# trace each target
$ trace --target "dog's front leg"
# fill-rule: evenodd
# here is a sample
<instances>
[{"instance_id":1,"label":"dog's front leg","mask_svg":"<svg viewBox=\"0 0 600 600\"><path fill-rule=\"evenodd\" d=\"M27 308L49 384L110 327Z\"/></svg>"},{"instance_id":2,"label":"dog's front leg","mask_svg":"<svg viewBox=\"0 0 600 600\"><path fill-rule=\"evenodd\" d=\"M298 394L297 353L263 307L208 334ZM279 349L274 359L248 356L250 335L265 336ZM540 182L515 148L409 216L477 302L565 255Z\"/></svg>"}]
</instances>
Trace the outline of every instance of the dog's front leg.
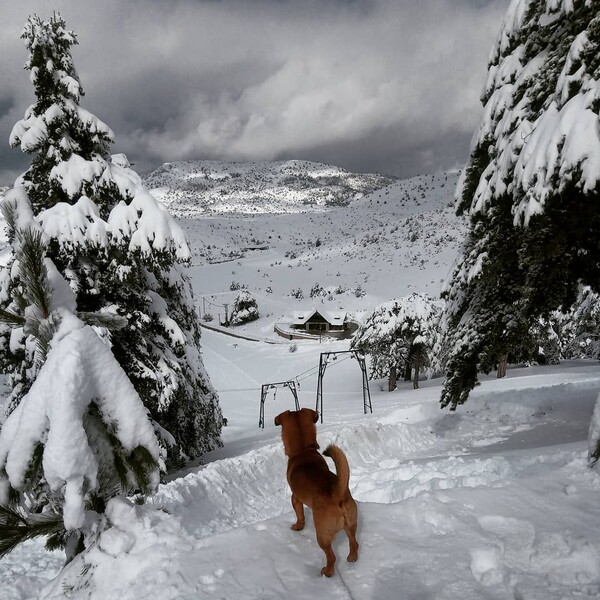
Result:
<instances>
[{"instance_id":1,"label":"dog's front leg","mask_svg":"<svg viewBox=\"0 0 600 600\"><path fill-rule=\"evenodd\" d=\"M291 526L291 530L299 531L303 529L305 525L305 518L303 504L296 496L292 494L291 499L293 508L296 514L297 522Z\"/></svg>"}]
</instances>

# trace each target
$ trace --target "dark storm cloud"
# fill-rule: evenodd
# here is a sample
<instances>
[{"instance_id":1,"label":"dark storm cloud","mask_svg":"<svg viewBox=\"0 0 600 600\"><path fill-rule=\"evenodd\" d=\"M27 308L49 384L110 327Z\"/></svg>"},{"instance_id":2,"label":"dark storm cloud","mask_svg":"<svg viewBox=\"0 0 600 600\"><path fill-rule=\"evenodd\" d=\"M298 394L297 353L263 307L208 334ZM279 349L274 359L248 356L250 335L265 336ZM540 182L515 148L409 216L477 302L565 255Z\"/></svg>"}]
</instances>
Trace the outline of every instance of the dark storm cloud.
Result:
<instances>
[{"instance_id":1,"label":"dark storm cloud","mask_svg":"<svg viewBox=\"0 0 600 600\"><path fill-rule=\"evenodd\" d=\"M207 158L254 160L294 157L329 162L355 170L388 172L404 176L458 166L467 159L469 142L480 115L479 95L485 78L487 59L509 0L188 0L115 0L93 1L55 0L51 8L60 11L80 39L72 54L87 95L81 103L114 129L117 142L112 150L126 152L141 173L166 161ZM28 74L21 69L27 54L19 35L26 18L32 11L48 18L51 10L46 0L24 0L3 4L3 35L0 42L2 83L0 94L0 183L11 184L18 170L27 167L28 158L7 147L10 130L33 99Z\"/></svg>"},{"instance_id":2,"label":"dark storm cloud","mask_svg":"<svg viewBox=\"0 0 600 600\"><path fill-rule=\"evenodd\" d=\"M446 170L460 169L468 153L471 135L461 130L452 130L441 133L436 137L435 145L427 139L419 139L412 136L410 131L399 126L382 130L376 130L356 143L346 145L343 149L336 144L327 144L311 150L310 154L295 154L283 153L275 158L280 159L296 158L309 159L316 153L326 162L335 163L343 163L346 168L353 171L376 172L407 177L417 174L433 173L440 170L440 164ZM382 145L388 151L384 154L380 153Z\"/></svg>"}]
</instances>

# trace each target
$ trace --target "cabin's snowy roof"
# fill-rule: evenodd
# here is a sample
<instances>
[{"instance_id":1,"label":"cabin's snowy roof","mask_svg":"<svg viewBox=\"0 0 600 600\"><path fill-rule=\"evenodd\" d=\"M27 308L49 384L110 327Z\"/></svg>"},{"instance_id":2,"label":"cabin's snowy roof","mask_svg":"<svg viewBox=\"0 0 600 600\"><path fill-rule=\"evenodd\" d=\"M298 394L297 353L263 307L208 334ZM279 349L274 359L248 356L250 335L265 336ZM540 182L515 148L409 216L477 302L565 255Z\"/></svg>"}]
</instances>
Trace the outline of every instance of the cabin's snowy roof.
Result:
<instances>
[{"instance_id":1,"label":"cabin's snowy roof","mask_svg":"<svg viewBox=\"0 0 600 600\"><path fill-rule=\"evenodd\" d=\"M346 319L346 312L342 311L332 311L312 308L302 311L296 311L293 313L292 322L293 325L302 325L311 319L316 314L320 315L331 325L343 325Z\"/></svg>"}]
</instances>

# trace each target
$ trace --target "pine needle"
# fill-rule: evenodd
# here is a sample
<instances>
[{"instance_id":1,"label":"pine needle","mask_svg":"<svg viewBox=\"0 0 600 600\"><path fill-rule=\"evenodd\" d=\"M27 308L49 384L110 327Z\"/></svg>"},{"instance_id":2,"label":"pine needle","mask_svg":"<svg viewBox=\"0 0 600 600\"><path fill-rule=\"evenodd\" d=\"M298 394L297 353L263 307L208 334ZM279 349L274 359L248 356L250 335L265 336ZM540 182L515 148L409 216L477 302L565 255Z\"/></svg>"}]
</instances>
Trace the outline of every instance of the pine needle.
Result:
<instances>
[{"instance_id":1,"label":"pine needle","mask_svg":"<svg viewBox=\"0 0 600 600\"><path fill-rule=\"evenodd\" d=\"M0 559L11 551L18 545L30 539L42 536L50 536L55 538L65 531L63 521L61 516L55 513L47 513L24 515L19 511L8 507L0 505Z\"/></svg>"},{"instance_id":2,"label":"pine needle","mask_svg":"<svg viewBox=\"0 0 600 600\"><path fill-rule=\"evenodd\" d=\"M16 201L5 201L0 204L0 212L4 218L7 225L8 233L8 241L12 244L15 238L17 230L16 224L17 216Z\"/></svg>"},{"instance_id":3,"label":"pine needle","mask_svg":"<svg viewBox=\"0 0 600 600\"><path fill-rule=\"evenodd\" d=\"M50 312L52 290L48 282L47 273L44 263L45 249L45 244L42 239L42 232L31 229L27 229L19 233L21 245L18 254L22 281L26 300L40 311L43 318L47 318Z\"/></svg>"},{"instance_id":4,"label":"pine needle","mask_svg":"<svg viewBox=\"0 0 600 600\"><path fill-rule=\"evenodd\" d=\"M0 308L0 322L10 325L14 327L22 327L26 321L24 317L15 313L11 311Z\"/></svg>"}]
</instances>

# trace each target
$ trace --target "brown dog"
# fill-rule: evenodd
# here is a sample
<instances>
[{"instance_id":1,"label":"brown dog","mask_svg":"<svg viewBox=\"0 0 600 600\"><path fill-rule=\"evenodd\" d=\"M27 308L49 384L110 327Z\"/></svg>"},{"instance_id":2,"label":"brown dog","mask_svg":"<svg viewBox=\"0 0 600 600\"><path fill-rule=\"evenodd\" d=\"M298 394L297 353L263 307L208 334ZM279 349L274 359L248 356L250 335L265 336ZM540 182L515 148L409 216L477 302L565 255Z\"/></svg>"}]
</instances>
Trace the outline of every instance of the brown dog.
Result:
<instances>
[{"instance_id":1,"label":"brown dog","mask_svg":"<svg viewBox=\"0 0 600 600\"><path fill-rule=\"evenodd\" d=\"M334 574L335 555L332 549L332 542L337 532L344 528L349 540L349 554L346 560L353 562L357 561L359 544L356 539L357 519L357 508L349 490L349 466L345 455L336 445L329 445L323 454L332 458L336 467L337 475L330 471L325 460L318 451L319 446L316 439L316 423L318 419L318 412L305 408L298 411L286 411L278 415L274 421L276 426L282 425L282 438L286 456L288 456L287 479L292 492L292 505L298 519L291 529L298 531L303 529L305 524L304 505L309 506L312 510L318 544L326 554L327 565L321 569L321 574L330 577Z\"/></svg>"}]
</instances>

